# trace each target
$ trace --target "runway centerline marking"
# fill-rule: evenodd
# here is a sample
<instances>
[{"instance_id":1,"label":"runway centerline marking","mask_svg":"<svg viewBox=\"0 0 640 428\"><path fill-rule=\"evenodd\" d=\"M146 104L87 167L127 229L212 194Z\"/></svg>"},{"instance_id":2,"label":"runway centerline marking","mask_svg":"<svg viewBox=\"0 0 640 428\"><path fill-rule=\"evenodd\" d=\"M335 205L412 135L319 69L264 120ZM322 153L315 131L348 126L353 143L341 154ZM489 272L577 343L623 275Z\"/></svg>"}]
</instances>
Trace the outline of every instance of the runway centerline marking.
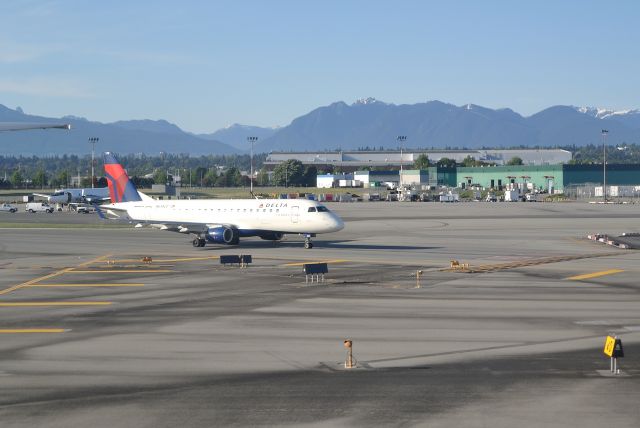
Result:
<instances>
[{"instance_id":1,"label":"runway centerline marking","mask_svg":"<svg viewBox=\"0 0 640 428\"><path fill-rule=\"evenodd\" d=\"M47 334L52 333L63 333L67 330L58 328L25 328L21 329L0 329L0 334L24 334L43 333Z\"/></svg>"},{"instance_id":2,"label":"runway centerline marking","mask_svg":"<svg viewBox=\"0 0 640 428\"><path fill-rule=\"evenodd\" d=\"M608 270L596 272L585 274L564 278L567 280L579 280L595 278L619 273L624 272L624 270L618 269L612 269Z\"/></svg>"},{"instance_id":3,"label":"runway centerline marking","mask_svg":"<svg viewBox=\"0 0 640 428\"><path fill-rule=\"evenodd\" d=\"M104 306L111 305L113 302L105 301L39 301L41 302L35 301L31 302L0 302L0 307L33 307L56 306Z\"/></svg>"}]
</instances>

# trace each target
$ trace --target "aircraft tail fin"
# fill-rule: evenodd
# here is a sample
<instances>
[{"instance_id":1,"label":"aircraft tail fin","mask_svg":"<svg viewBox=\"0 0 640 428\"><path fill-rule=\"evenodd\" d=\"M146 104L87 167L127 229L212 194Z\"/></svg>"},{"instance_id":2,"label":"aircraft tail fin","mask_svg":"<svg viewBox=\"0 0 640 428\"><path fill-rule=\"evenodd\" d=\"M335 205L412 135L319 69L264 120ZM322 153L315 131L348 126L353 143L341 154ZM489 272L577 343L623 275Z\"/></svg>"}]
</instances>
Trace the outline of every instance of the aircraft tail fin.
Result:
<instances>
[{"instance_id":1,"label":"aircraft tail fin","mask_svg":"<svg viewBox=\"0 0 640 428\"><path fill-rule=\"evenodd\" d=\"M108 184L111 202L116 203L138 201L142 200L135 187L122 167L110 152L106 152L104 155L104 163L105 173Z\"/></svg>"}]
</instances>

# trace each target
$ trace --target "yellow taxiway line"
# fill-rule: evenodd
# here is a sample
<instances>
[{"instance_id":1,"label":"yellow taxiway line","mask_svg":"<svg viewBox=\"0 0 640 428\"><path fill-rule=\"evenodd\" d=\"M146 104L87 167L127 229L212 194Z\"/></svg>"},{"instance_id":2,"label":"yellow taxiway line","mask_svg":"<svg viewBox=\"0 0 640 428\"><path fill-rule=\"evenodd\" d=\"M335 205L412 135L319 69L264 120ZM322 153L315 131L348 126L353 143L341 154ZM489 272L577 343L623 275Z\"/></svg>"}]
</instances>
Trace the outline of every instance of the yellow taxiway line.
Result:
<instances>
[{"instance_id":1,"label":"yellow taxiway line","mask_svg":"<svg viewBox=\"0 0 640 428\"><path fill-rule=\"evenodd\" d=\"M302 266L306 264L325 263L329 264L344 263L350 262L352 260L338 259L336 260L329 260L311 261L313 260L308 261L291 263L283 264L282 266L288 267L289 266Z\"/></svg>"},{"instance_id":2,"label":"yellow taxiway line","mask_svg":"<svg viewBox=\"0 0 640 428\"><path fill-rule=\"evenodd\" d=\"M618 269L611 269L609 270L601 271L592 273L574 276L566 278L564 279L571 280L581 280L595 278L608 275L624 272L624 270Z\"/></svg>"},{"instance_id":3,"label":"yellow taxiway line","mask_svg":"<svg viewBox=\"0 0 640 428\"><path fill-rule=\"evenodd\" d=\"M101 270L95 269L97 270L72 270L66 273L74 274L79 273L83 274L92 273L166 273L175 272L175 270L157 269L145 269L125 270L109 269L103 270L105 269L99 269Z\"/></svg>"},{"instance_id":4,"label":"yellow taxiway line","mask_svg":"<svg viewBox=\"0 0 640 428\"><path fill-rule=\"evenodd\" d=\"M35 301L33 302L0 302L0 307L32 307L55 306L104 306L111 305L113 302L103 301L43 301L39 302Z\"/></svg>"},{"instance_id":5,"label":"yellow taxiway line","mask_svg":"<svg viewBox=\"0 0 640 428\"><path fill-rule=\"evenodd\" d=\"M149 264L160 263L183 262L192 261L215 260L219 259L219 256L209 256L205 257L195 257L185 258L163 259L156 259L152 257L152 262ZM107 263L141 263L141 258L137 259L122 259L106 260Z\"/></svg>"},{"instance_id":6,"label":"yellow taxiway line","mask_svg":"<svg viewBox=\"0 0 640 428\"><path fill-rule=\"evenodd\" d=\"M73 272L75 268L64 268L50 274L36 278L31 280L8 288L0 291L0 295L4 295L21 288L49 279L71 272ZM83 263L77 267L84 267L91 264L99 261L110 256L110 254L108 254Z\"/></svg>"},{"instance_id":7,"label":"yellow taxiway line","mask_svg":"<svg viewBox=\"0 0 640 428\"><path fill-rule=\"evenodd\" d=\"M33 328L28 329L0 329L0 334L15 334L38 333L62 333L66 331L65 329L42 329L44 328L39 329Z\"/></svg>"},{"instance_id":8,"label":"yellow taxiway line","mask_svg":"<svg viewBox=\"0 0 640 428\"><path fill-rule=\"evenodd\" d=\"M41 287L43 288L70 287L141 287L145 285L142 283L106 283L102 284L98 283L94 284L85 283L81 283L71 284L73 283L65 284L38 284L25 285L25 288Z\"/></svg>"}]
</instances>

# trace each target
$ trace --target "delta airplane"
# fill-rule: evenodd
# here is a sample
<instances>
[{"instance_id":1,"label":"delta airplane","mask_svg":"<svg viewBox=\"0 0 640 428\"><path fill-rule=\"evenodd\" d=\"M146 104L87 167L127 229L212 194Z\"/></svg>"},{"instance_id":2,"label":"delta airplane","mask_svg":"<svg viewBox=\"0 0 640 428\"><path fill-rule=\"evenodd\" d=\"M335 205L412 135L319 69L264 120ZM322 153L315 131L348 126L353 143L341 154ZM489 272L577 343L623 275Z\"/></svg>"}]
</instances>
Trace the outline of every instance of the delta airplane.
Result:
<instances>
[{"instance_id":1,"label":"delta airplane","mask_svg":"<svg viewBox=\"0 0 640 428\"><path fill-rule=\"evenodd\" d=\"M305 237L305 248L309 249L313 247L311 239L317 234L335 232L343 229L344 223L337 215L316 201L297 199L246 199L196 200L157 200L137 191L124 170L111 153L104 154L104 166L112 203L96 207L100 216L138 222L140 227L145 224L164 230L194 235L192 243L193 247L204 247L207 242L217 244L238 245L240 238L257 236L264 240L279 241L287 234L299 234Z\"/></svg>"}]
</instances>

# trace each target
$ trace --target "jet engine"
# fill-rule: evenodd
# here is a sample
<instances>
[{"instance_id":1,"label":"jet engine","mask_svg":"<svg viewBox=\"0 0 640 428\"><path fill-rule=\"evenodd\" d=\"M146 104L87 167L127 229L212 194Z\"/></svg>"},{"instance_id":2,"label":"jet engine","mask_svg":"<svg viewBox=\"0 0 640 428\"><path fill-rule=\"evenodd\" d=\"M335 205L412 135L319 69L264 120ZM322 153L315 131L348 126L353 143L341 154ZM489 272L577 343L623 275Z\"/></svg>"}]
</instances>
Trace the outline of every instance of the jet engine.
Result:
<instances>
[{"instance_id":1,"label":"jet engine","mask_svg":"<svg viewBox=\"0 0 640 428\"><path fill-rule=\"evenodd\" d=\"M260 235L259 236L259 237L264 240L277 241L283 240L282 239L284 235L282 232L267 232Z\"/></svg>"},{"instance_id":2,"label":"jet engine","mask_svg":"<svg viewBox=\"0 0 640 428\"><path fill-rule=\"evenodd\" d=\"M226 226L220 226L222 227L209 228L206 233L206 238L209 242L230 245L237 245L239 241L239 231L234 228Z\"/></svg>"}]
</instances>

